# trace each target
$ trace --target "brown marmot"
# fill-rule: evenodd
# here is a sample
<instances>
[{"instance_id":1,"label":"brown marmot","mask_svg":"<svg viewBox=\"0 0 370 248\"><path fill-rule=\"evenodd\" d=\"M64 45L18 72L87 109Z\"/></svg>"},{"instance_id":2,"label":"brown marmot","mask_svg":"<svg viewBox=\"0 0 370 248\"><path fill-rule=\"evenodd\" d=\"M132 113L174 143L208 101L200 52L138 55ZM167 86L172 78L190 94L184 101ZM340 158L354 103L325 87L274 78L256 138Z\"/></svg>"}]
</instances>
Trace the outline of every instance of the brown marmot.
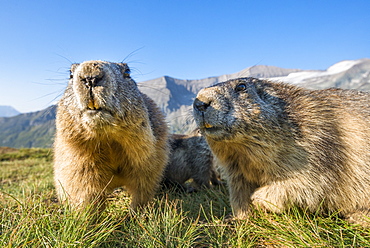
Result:
<instances>
[{"instance_id":1,"label":"brown marmot","mask_svg":"<svg viewBox=\"0 0 370 248\"><path fill-rule=\"evenodd\" d=\"M313 211L320 209L324 211L339 211L344 217L353 222L363 224L366 218L361 217L369 214L370 200L370 94L353 90L330 89L324 90L309 90L283 83L278 83L252 78L240 78L221 83L204 89L199 92L193 104L196 121L212 150L225 167L230 195L230 201L236 218L245 218L252 204L274 212L280 212L294 205Z\"/></svg>"},{"instance_id":2,"label":"brown marmot","mask_svg":"<svg viewBox=\"0 0 370 248\"><path fill-rule=\"evenodd\" d=\"M197 190L203 187L209 188L212 185L218 185L220 182L218 178L218 174L215 169L213 155L205 139L200 135L198 131L195 131L188 135L174 134L170 135L170 143L171 149L169 162L165 169L164 178L164 185L168 187L171 186L176 186L181 189L185 189L189 191ZM195 185L195 189L186 187L184 183L192 178Z\"/></svg>"},{"instance_id":3,"label":"brown marmot","mask_svg":"<svg viewBox=\"0 0 370 248\"><path fill-rule=\"evenodd\" d=\"M54 147L55 153L54 169L55 173L55 183L59 199L63 201L67 199L73 205L79 207L93 203L97 205L102 204L103 208L106 193L117 187L124 186L132 196L131 207L134 209L147 203L153 196L163 177L163 171L168 161L169 148L168 141L168 129L162 113L153 101L138 90L136 83L130 76L129 67L124 63L114 63L102 61L89 61L79 64L72 64L70 80L63 96L58 104L56 122L56 134Z\"/></svg>"}]
</instances>

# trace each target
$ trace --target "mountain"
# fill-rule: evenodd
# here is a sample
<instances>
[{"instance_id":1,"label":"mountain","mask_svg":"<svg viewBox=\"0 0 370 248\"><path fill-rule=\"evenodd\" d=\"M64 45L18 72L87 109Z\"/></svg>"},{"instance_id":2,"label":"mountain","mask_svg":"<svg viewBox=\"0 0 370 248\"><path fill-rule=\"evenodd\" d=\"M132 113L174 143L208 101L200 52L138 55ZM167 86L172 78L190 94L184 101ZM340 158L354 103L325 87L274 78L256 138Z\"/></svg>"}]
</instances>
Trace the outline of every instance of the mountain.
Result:
<instances>
[{"instance_id":1,"label":"mountain","mask_svg":"<svg viewBox=\"0 0 370 248\"><path fill-rule=\"evenodd\" d=\"M195 128L192 118L191 105L197 93L201 89L220 82L239 77L256 77L261 78L280 77L287 76L291 73L302 71L297 69L285 69L273 66L257 65L233 74L229 74L197 80L187 80L177 79L167 76L139 83L139 89L150 97L156 102L166 115L167 121L170 125L172 132L187 132Z\"/></svg>"},{"instance_id":2,"label":"mountain","mask_svg":"<svg viewBox=\"0 0 370 248\"><path fill-rule=\"evenodd\" d=\"M0 106L0 117L10 117L15 116L21 113L17 111L17 110L10 106Z\"/></svg>"},{"instance_id":3,"label":"mountain","mask_svg":"<svg viewBox=\"0 0 370 248\"><path fill-rule=\"evenodd\" d=\"M243 77L254 77L286 82L308 88L313 89L321 89L333 87L370 91L370 59L362 59L358 60L350 60L342 61L330 67L326 70L309 70L287 69L271 66L259 65L247 68L237 73L218 76L195 80L186 80L178 79L166 76L138 83L139 89L153 99L159 106L166 115L168 124L172 132L181 133L187 132L195 128L192 117L192 110L191 106L194 98L199 90L205 87L234 78ZM0 117L0 146L18 147L51 147L55 128L55 105L44 110L32 113L22 114L12 117Z\"/></svg>"},{"instance_id":4,"label":"mountain","mask_svg":"<svg viewBox=\"0 0 370 248\"><path fill-rule=\"evenodd\" d=\"M55 131L55 123L56 107L57 106L53 105L44 110L30 113L22 114L12 117L0 117L0 146L5 146L17 148L42 147L51 147L53 138Z\"/></svg>"}]
</instances>

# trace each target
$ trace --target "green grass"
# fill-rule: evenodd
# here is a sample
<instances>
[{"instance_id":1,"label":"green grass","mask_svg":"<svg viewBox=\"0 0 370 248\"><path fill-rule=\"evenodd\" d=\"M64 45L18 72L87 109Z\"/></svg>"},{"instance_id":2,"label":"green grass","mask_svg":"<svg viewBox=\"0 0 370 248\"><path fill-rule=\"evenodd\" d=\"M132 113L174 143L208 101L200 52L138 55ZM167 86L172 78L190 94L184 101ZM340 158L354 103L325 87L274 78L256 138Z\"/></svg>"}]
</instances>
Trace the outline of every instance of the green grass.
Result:
<instances>
[{"instance_id":1,"label":"green grass","mask_svg":"<svg viewBox=\"0 0 370 248\"><path fill-rule=\"evenodd\" d=\"M335 214L324 216L308 213L299 209L293 209L283 214L265 213L256 209L248 219L243 221L225 222L225 218L231 211L228 201L227 188L223 186L190 194L168 190L158 193L154 200L143 211L133 214L128 210L130 197L124 190L116 190L110 197L107 209L97 221L92 221L88 214L75 212L68 207L57 203L54 190L51 151L47 149L23 149L16 152L4 153L0 155L0 247L370 247L370 229L351 225L342 220Z\"/></svg>"}]
</instances>

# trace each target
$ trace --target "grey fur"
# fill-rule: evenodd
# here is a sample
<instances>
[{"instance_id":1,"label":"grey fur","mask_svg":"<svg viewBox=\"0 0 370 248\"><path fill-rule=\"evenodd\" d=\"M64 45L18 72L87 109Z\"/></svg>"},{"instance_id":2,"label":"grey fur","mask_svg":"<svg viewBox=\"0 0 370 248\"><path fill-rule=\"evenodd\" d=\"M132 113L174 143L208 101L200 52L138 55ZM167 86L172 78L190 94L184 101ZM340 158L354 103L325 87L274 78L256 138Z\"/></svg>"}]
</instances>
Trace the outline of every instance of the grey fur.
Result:
<instances>
[{"instance_id":1,"label":"grey fur","mask_svg":"<svg viewBox=\"0 0 370 248\"><path fill-rule=\"evenodd\" d=\"M211 185L218 185L219 183L218 174L215 169L213 156L209 147L204 138L197 131L189 135L185 135L173 134L170 139L171 148L170 159L165 171L164 182L167 186L172 185L176 185L181 187L185 187L185 182L192 178L197 189L204 187L211 187Z\"/></svg>"}]
</instances>

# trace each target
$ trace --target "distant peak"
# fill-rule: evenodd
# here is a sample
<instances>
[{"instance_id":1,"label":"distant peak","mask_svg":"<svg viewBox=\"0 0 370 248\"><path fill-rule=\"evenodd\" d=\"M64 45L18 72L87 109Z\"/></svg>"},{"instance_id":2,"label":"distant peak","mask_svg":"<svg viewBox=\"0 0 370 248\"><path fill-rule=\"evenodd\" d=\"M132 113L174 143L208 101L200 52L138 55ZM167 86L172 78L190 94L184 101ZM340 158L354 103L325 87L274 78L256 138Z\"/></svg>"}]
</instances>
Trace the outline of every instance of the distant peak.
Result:
<instances>
[{"instance_id":1,"label":"distant peak","mask_svg":"<svg viewBox=\"0 0 370 248\"><path fill-rule=\"evenodd\" d=\"M16 110L16 109L11 106L7 105L1 105L0 108L0 117L10 117L15 116L19 114L20 114L20 112Z\"/></svg>"}]
</instances>

